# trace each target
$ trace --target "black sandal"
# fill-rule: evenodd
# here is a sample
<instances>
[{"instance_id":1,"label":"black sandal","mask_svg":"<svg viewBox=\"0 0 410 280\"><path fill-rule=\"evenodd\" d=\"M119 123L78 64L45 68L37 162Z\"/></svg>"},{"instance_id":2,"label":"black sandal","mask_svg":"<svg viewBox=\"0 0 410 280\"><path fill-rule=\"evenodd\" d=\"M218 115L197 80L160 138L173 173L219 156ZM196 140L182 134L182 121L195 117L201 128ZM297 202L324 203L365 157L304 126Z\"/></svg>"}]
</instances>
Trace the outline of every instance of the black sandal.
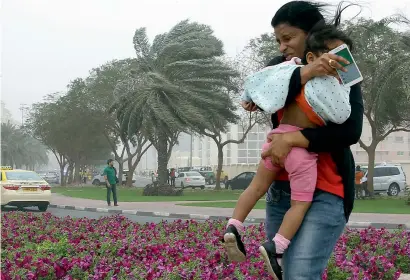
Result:
<instances>
[{"instance_id":1,"label":"black sandal","mask_svg":"<svg viewBox=\"0 0 410 280\"><path fill-rule=\"evenodd\" d=\"M282 280L282 269L277 260L277 258L282 258L284 254L277 254L276 251L276 246L274 242L272 241L267 241L260 246L259 249L260 252L270 275L276 280Z\"/></svg>"},{"instance_id":2,"label":"black sandal","mask_svg":"<svg viewBox=\"0 0 410 280\"><path fill-rule=\"evenodd\" d=\"M246 253L244 245L241 239L241 237L235 226L231 225L229 225L226 230L224 234L223 239L221 240L224 244L225 249L227 253L229 261L234 262L242 262L246 260Z\"/></svg>"}]
</instances>

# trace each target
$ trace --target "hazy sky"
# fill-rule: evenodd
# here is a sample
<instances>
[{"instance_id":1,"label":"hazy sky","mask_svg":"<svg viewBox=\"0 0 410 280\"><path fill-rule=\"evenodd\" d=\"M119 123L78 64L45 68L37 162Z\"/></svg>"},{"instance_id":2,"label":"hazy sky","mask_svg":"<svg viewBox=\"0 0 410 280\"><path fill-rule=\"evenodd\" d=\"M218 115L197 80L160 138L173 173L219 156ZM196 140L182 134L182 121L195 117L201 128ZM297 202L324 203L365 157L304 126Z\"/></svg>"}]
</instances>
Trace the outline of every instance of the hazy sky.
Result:
<instances>
[{"instance_id":1,"label":"hazy sky","mask_svg":"<svg viewBox=\"0 0 410 280\"><path fill-rule=\"evenodd\" d=\"M281 0L234 1L230 0L70 0L2 0L1 18L2 22L2 55L1 59L2 73L2 99L17 121L21 121L19 108L21 103L30 104L40 101L44 95L54 92L64 90L69 81L77 77L85 77L90 69L113 59L120 59L133 56L132 36L136 28L146 27L151 40L158 33L166 32L179 21L187 18L210 25L214 29L217 36L224 41L226 52L233 57L244 47L248 40L265 32L271 32L270 21L275 12L280 6L289 1ZM399 11L410 16L410 0L401 1L395 0L369 0L361 3L366 7L361 15L378 19ZM358 9L347 10L345 18L356 14ZM335 5L338 1L324 1Z\"/></svg>"}]
</instances>

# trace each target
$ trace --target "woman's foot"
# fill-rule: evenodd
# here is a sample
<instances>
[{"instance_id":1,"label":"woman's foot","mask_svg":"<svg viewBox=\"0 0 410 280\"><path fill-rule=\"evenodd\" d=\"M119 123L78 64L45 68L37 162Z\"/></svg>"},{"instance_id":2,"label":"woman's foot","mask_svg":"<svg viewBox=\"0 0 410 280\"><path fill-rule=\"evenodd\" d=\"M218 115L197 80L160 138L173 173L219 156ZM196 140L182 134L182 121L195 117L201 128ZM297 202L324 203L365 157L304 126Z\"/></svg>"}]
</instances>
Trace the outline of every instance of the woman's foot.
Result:
<instances>
[{"instance_id":1,"label":"woman's foot","mask_svg":"<svg viewBox=\"0 0 410 280\"><path fill-rule=\"evenodd\" d=\"M246 253L244 245L241 239L241 237L238 231L234 225L229 225L226 230L223 237L223 240L226 251L227 252L229 261L234 262L241 262L245 261L246 257Z\"/></svg>"},{"instance_id":2,"label":"woman's foot","mask_svg":"<svg viewBox=\"0 0 410 280\"><path fill-rule=\"evenodd\" d=\"M269 273L275 280L282 280L282 269L278 262L277 258L282 258L282 254L277 254L276 251L276 246L274 242L272 241L268 241L264 243L259 247L259 250L265 263Z\"/></svg>"}]
</instances>

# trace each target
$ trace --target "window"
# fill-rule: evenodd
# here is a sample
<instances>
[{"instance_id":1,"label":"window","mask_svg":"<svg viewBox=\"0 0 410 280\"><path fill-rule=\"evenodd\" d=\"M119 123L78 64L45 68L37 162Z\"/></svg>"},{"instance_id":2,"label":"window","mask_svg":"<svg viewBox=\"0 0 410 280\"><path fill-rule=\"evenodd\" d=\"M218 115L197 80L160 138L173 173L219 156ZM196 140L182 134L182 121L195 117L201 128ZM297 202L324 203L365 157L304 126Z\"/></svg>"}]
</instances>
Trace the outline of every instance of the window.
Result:
<instances>
[{"instance_id":1,"label":"window","mask_svg":"<svg viewBox=\"0 0 410 280\"><path fill-rule=\"evenodd\" d=\"M247 162L247 158L243 157L239 157L241 158L238 158L238 163L242 164L246 164Z\"/></svg>"},{"instance_id":2,"label":"window","mask_svg":"<svg viewBox=\"0 0 410 280\"><path fill-rule=\"evenodd\" d=\"M245 179L247 174L248 173L243 173L239 175L236 177L239 179Z\"/></svg>"},{"instance_id":3,"label":"window","mask_svg":"<svg viewBox=\"0 0 410 280\"><path fill-rule=\"evenodd\" d=\"M247 149L246 144L247 143L240 143L238 146L238 150L246 150Z\"/></svg>"},{"instance_id":4,"label":"window","mask_svg":"<svg viewBox=\"0 0 410 280\"><path fill-rule=\"evenodd\" d=\"M404 142L404 138L401 136L396 136L395 138L395 142L398 143L403 143Z\"/></svg>"},{"instance_id":5,"label":"window","mask_svg":"<svg viewBox=\"0 0 410 280\"><path fill-rule=\"evenodd\" d=\"M258 158L260 157L260 153L259 150L248 150L248 157L253 158Z\"/></svg>"},{"instance_id":6,"label":"window","mask_svg":"<svg viewBox=\"0 0 410 280\"><path fill-rule=\"evenodd\" d=\"M380 177L387 176L388 172L387 173L386 168L375 168L374 171L374 177Z\"/></svg>"},{"instance_id":7,"label":"window","mask_svg":"<svg viewBox=\"0 0 410 280\"><path fill-rule=\"evenodd\" d=\"M249 132L248 135L248 140L258 140L258 134L254 132Z\"/></svg>"},{"instance_id":8,"label":"window","mask_svg":"<svg viewBox=\"0 0 410 280\"><path fill-rule=\"evenodd\" d=\"M258 142L256 141L248 141L248 149L256 149L260 148L258 146Z\"/></svg>"},{"instance_id":9,"label":"window","mask_svg":"<svg viewBox=\"0 0 410 280\"><path fill-rule=\"evenodd\" d=\"M400 173L397 167L381 167L379 168L375 168L374 171L374 177L382 177L395 175L399 175Z\"/></svg>"},{"instance_id":10,"label":"window","mask_svg":"<svg viewBox=\"0 0 410 280\"><path fill-rule=\"evenodd\" d=\"M241 157L246 158L247 156L247 150L239 150L238 153L238 157Z\"/></svg>"},{"instance_id":11,"label":"window","mask_svg":"<svg viewBox=\"0 0 410 280\"><path fill-rule=\"evenodd\" d=\"M389 168L390 174L391 175L400 175L400 172L398 168L396 167L391 167Z\"/></svg>"},{"instance_id":12,"label":"window","mask_svg":"<svg viewBox=\"0 0 410 280\"><path fill-rule=\"evenodd\" d=\"M265 140L267 136L264 132L259 132L259 140Z\"/></svg>"},{"instance_id":13,"label":"window","mask_svg":"<svg viewBox=\"0 0 410 280\"><path fill-rule=\"evenodd\" d=\"M246 163L250 164L254 164L259 163L260 159L261 158L248 158L248 162Z\"/></svg>"},{"instance_id":14,"label":"window","mask_svg":"<svg viewBox=\"0 0 410 280\"><path fill-rule=\"evenodd\" d=\"M229 146L228 145L227 154L227 158L230 158L231 156L231 151Z\"/></svg>"},{"instance_id":15,"label":"window","mask_svg":"<svg viewBox=\"0 0 410 280\"><path fill-rule=\"evenodd\" d=\"M8 171L5 172L5 176L8 180L25 181L30 180L34 181L34 180L38 181L42 181L43 179L37 173L33 172L23 171L22 172L18 171L6 172Z\"/></svg>"},{"instance_id":16,"label":"window","mask_svg":"<svg viewBox=\"0 0 410 280\"><path fill-rule=\"evenodd\" d=\"M398 150L397 155L402 156L404 155L404 152L403 151L399 151Z\"/></svg>"},{"instance_id":17,"label":"window","mask_svg":"<svg viewBox=\"0 0 410 280\"><path fill-rule=\"evenodd\" d=\"M246 178L252 180L255 175L256 174L252 172L248 172L247 174L246 172Z\"/></svg>"}]
</instances>

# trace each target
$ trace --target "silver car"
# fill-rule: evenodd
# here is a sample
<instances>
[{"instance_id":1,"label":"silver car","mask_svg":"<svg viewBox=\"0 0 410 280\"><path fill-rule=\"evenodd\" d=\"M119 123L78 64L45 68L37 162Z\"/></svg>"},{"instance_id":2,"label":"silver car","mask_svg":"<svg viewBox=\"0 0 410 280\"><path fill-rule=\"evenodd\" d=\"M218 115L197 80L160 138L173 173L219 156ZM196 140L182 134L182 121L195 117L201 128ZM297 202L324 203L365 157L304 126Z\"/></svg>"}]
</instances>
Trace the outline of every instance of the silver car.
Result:
<instances>
[{"instance_id":1,"label":"silver car","mask_svg":"<svg viewBox=\"0 0 410 280\"><path fill-rule=\"evenodd\" d=\"M386 193L390 196L397 196L400 192L404 192L407 186L406 181L406 176L401 166L400 165L386 164L384 165L375 166L374 169L373 184L375 193ZM364 176L361 181L363 182L367 182L367 178L368 172Z\"/></svg>"},{"instance_id":2,"label":"silver car","mask_svg":"<svg viewBox=\"0 0 410 280\"><path fill-rule=\"evenodd\" d=\"M192 187L193 190L197 187L204 189L205 187L205 179L199 172L193 171L189 171L187 172L182 172L178 173L178 177L175 180L175 186L178 187L185 188Z\"/></svg>"}]
</instances>

